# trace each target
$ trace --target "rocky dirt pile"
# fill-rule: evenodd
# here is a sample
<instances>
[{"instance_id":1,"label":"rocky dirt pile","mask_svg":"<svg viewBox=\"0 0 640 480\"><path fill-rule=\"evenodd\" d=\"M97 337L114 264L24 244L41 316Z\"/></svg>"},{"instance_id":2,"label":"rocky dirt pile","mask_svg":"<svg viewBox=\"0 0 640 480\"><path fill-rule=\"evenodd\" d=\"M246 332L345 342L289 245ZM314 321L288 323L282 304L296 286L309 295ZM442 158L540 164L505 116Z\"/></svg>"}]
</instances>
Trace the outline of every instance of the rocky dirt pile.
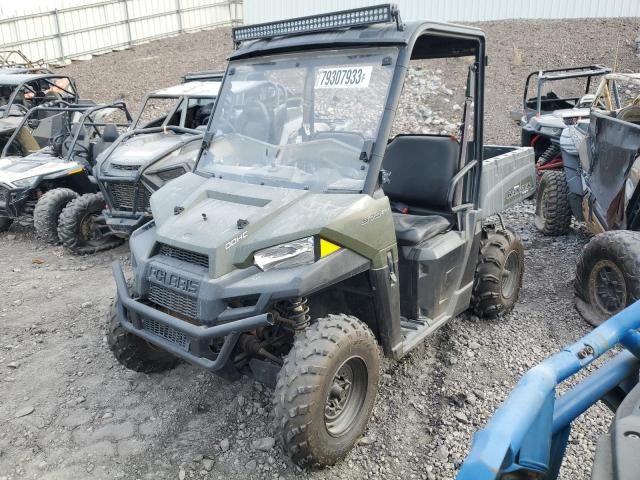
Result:
<instances>
[{"instance_id":1,"label":"rocky dirt pile","mask_svg":"<svg viewBox=\"0 0 640 480\"><path fill-rule=\"evenodd\" d=\"M483 426L523 372L589 330L572 307L572 285L575 257L587 239L578 226L564 237L544 238L532 227L532 203L510 209L505 218L522 236L526 249L526 271L521 299L512 313L494 321L482 321L464 313L400 363L385 362L379 397L366 435L342 463L326 470L301 473L274 444L271 422L271 390L246 378L231 384L185 364L167 373L148 375L126 371L115 361L106 344L104 323L115 292L109 262L128 259L126 247L87 258L71 257L58 247L45 247L35 240L32 228L15 223L8 233L0 234L0 326L0 480L49 479L243 479L250 478L377 479L452 479L467 451L472 433ZM509 111L519 108L525 75L532 69L597 62L611 64L619 44L619 68L640 71L640 62L634 53L638 20L594 20L569 22L498 22L479 25L486 30L491 61L487 79L486 134L488 141L506 144L518 142L518 132L509 119ZM228 30L222 29L163 40L68 66L62 70L76 77L82 94L102 101L122 97L135 108L148 90L175 84L186 71L223 67L225 54L232 48ZM455 129L459 116L461 83L452 80L436 66L411 73L423 90L406 109L412 111L416 128ZM611 415L598 406L576 422L562 479L587 478L597 435L606 432Z\"/></svg>"}]
</instances>

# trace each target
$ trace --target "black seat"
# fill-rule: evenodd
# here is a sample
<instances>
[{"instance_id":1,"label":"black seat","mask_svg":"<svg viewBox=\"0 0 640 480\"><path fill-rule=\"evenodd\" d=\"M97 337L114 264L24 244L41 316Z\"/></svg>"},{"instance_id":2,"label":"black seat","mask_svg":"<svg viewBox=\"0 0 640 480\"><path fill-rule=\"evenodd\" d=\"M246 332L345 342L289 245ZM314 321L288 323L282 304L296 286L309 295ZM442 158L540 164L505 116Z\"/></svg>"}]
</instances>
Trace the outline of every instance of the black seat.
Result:
<instances>
[{"instance_id":1,"label":"black seat","mask_svg":"<svg viewBox=\"0 0 640 480\"><path fill-rule=\"evenodd\" d=\"M407 213L394 213L393 217L398 244L415 245L446 231L452 227L456 217L451 210L448 195L452 180L456 173L459 156L459 143L449 136L422 135L399 135L392 140L387 147L382 167L389 173L389 183L382 186L392 203L402 203L407 209Z\"/></svg>"},{"instance_id":2,"label":"black seat","mask_svg":"<svg viewBox=\"0 0 640 480\"><path fill-rule=\"evenodd\" d=\"M92 161L95 162L98 156L105 151L116 141L120 134L116 125L112 123L109 123L104 126L103 130L102 135L98 141L93 145L92 152Z\"/></svg>"},{"instance_id":3,"label":"black seat","mask_svg":"<svg viewBox=\"0 0 640 480\"><path fill-rule=\"evenodd\" d=\"M236 131L241 134L260 141L268 142L271 132L271 116L266 106L261 101L254 101L244 107L243 111L237 120Z\"/></svg>"},{"instance_id":4,"label":"black seat","mask_svg":"<svg viewBox=\"0 0 640 480\"><path fill-rule=\"evenodd\" d=\"M445 232L451 228L451 224L449 220L442 216L436 215L430 215L426 216L397 213L393 213L393 218L397 241L401 245L416 245L437 235Z\"/></svg>"}]
</instances>

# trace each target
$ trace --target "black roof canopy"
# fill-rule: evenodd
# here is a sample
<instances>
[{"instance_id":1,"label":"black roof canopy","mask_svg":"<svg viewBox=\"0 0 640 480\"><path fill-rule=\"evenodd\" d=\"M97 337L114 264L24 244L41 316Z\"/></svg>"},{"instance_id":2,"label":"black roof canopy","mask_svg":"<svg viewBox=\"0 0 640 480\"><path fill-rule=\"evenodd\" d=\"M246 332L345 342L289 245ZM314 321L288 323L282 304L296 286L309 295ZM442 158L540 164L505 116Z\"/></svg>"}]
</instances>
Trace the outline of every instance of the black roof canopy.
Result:
<instances>
[{"instance_id":1,"label":"black roof canopy","mask_svg":"<svg viewBox=\"0 0 640 480\"><path fill-rule=\"evenodd\" d=\"M476 53L478 40L484 43L484 34L480 29L456 24L423 21L402 23L397 8L391 5L369 7L372 8L387 7L392 14L386 22L378 22L348 26L328 26L312 27L307 31L296 30L295 25L322 20L323 15L318 15L236 28L233 33L234 39L238 48L229 56L229 60L293 51L339 48L382 46L414 46L412 58L419 59L472 55ZM355 9L346 11L325 14L326 17L333 17L363 10ZM247 34L247 40L243 40L243 34Z\"/></svg>"},{"instance_id":2,"label":"black roof canopy","mask_svg":"<svg viewBox=\"0 0 640 480\"><path fill-rule=\"evenodd\" d=\"M36 74L24 73L8 74L0 72L0 85L7 86L17 86L26 82L37 80L49 79L54 80L60 78L71 78L65 75L47 74L42 74L40 73Z\"/></svg>"}]
</instances>

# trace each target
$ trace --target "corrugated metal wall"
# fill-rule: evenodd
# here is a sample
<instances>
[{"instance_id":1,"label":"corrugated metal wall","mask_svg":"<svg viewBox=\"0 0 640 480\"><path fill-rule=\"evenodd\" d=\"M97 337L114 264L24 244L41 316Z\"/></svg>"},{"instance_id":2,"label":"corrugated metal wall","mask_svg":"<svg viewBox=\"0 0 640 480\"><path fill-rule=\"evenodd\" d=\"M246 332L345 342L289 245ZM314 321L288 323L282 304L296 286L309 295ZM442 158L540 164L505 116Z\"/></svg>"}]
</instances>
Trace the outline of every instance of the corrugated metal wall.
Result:
<instances>
[{"instance_id":1,"label":"corrugated metal wall","mask_svg":"<svg viewBox=\"0 0 640 480\"><path fill-rule=\"evenodd\" d=\"M48 2L49 10L42 10L42 5L29 5L30 9L40 12L0 19L0 49L19 49L33 60L43 59L50 63L62 63L70 59L126 47L131 45L177 34L241 22L242 16L242 0L107 0L90 2L74 0L67 0L71 5L64 8L51 9L52 3L59 4L63 2Z\"/></svg>"},{"instance_id":2,"label":"corrugated metal wall","mask_svg":"<svg viewBox=\"0 0 640 480\"><path fill-rule=\"evenodd\" d=\"M399 7L403 20L462 21L466 22L508 19L554 19L608 17L640 17L640 0L393 0ZM384 0L325 0L321 1L301 0L244 0L245 24L263 22L382 3Z\"/></svg>"}]
</instances>

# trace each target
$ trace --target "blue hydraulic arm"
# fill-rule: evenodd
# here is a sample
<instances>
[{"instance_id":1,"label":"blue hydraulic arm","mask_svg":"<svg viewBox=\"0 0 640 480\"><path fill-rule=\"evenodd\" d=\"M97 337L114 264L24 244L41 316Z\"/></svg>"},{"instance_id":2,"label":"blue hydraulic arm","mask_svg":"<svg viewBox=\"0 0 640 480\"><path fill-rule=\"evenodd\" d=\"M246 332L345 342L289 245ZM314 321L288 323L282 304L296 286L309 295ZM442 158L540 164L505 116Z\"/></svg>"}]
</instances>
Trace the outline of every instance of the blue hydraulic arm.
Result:
<instances>
[{"instance_id":1,"label":"blue hydraulic arm","mask_svg":"<svg viewBox=\"0 0 640 480\"><path fill-rule=\"evenodd\" d=\"M488 480L530 478L540 478L552 480L557 477L566 446L572 421L594 404L626 381L637 382L637 373L640 366L640 334L636 331L640 326L640 300L613 317L575 343L537 365L526 373L484 429L475 434L470 452L459 472L456 480ZM556 386L585 367L618 344L622 344L626 349L563 395L556 396Z\"/></svg>"}]
</instances>

